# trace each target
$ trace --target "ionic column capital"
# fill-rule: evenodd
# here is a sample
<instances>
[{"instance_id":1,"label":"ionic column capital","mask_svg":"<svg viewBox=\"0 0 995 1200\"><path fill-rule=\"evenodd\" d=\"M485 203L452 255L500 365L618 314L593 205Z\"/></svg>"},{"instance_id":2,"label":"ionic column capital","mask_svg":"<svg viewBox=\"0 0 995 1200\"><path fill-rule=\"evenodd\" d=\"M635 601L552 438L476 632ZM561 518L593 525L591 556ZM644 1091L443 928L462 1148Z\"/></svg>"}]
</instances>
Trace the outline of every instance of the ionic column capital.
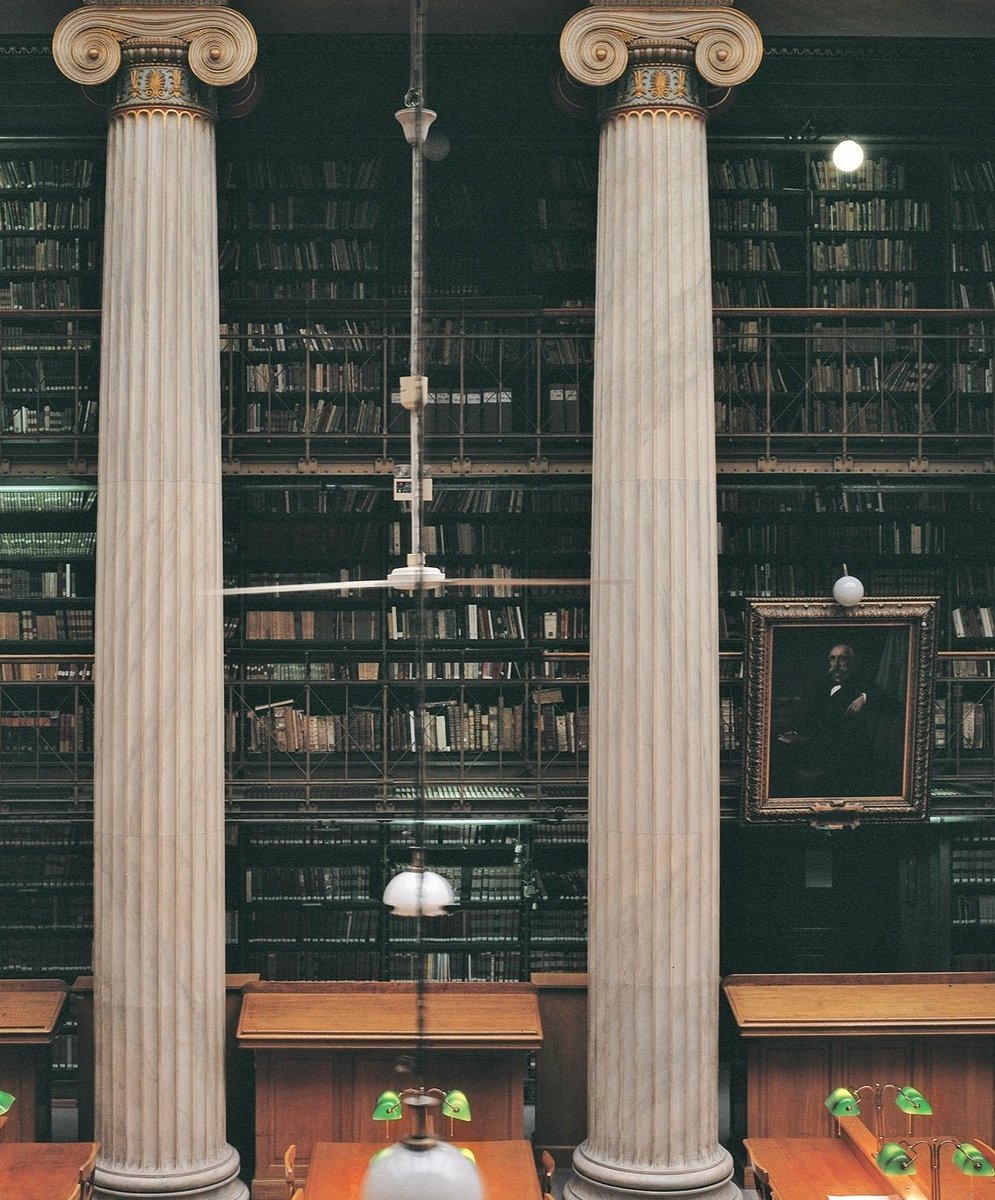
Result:
<instances>
[{"instance_id":1,"label":"ionic column capital","mask_svg":"<svg viewBox=\"0 0 995 1200\"><path fill-rule=\"evenodd\" d=\"M257 47L255 32L246 18L228 7L217 5L159 5L144 7L134 5L94 5L74 10L59 22L53 37L53 56L58 67L70 80L83 85L97 85L107 82L118 72L122 61L121 43L129 39L178 39L187 45L187 65L201 82L216 87L228 86L245 77L255 62Z\"/></svg>"},{"instance_id":2,"label":"ionic column capital","mask_svg":"<svg viewBox=\"0 0 995 1200\"><path fill-rule=\"evenodd\" d=\"M597 86L607 85L620 78L628 67L630 45L638 40L643 44L681 39L694 44L694 66L703 79L714 86L733 87L749 79L760 64L763 48L760 31L751 19L732 8L688 4L683 6L614 5L604 4L592 6L577 13L567 22L560 39L561 56L569 74L582 83Z\"/></svg>"}]
</instances>

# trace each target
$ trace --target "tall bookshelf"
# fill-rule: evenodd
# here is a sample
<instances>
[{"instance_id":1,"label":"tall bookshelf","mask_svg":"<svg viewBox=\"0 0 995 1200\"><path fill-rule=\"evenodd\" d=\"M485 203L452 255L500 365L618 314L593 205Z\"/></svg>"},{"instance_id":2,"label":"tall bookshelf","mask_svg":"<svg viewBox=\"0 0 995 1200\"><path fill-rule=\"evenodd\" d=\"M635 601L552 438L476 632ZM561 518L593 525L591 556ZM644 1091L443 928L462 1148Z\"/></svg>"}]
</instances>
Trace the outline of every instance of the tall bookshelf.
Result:
<instances>
[{"instance_id":1,"label":"tall bookshelf","mask_svg":"<svg viewBox=\"0 0 995 1200\"><path fill-rule=\"evenodd\" d=\"M991 811L995 766L986 657L994 649L988 463L995 429L991 158L986 151L950 142L928 166L915 145L872 144L865 169L846 179L828 169L824 143L715 140L710 151L721 542L723 815L734 871L727 904L741 905L753 842L769 857L774 832L743 832L735 823L744 727L741 624L747 596L827 594L844 560L876 595L925 592L943 596L944 648L934 731L934 812L968 818ZM229 952L231 966L273 973L404 976L411 951L375 902L383 878L403 857L415 775L411 719L423 691L430 719L429 803L436 820L505 822L515 841L433 843L441 867L452 872L463 902L432 953L453 978L581 967L586 947L587 591L481 586L428 601L429 638L419 654L415 604L386 594L228 600L225 611ZM227 582L244 584L381 577L406 553L407 512L390 497L393 472L406 463L407 428L396 381L407 372L407 168L402 144L319 142L313 155L241 147L230 136L219 178L223 323L220 339ZM587 576L593 383L594 139L545 141L523 166L505 145L475 175L465 146L429 168L429 381L425 448L436 491L426 513L429 556L453 574ZM44 224L5 231L0 266L0 462L93 485L97 405L97 290L99 162L85 148L39 149L9 156L0 188L5 213ZM0 572L18 572L16 590L0 597L4 638L0 700L4 780L15 778L17 813L71 829L90 812L92 559L54 552L26 564L6 534L92 533L92 514L50 514L40 501L2 524ZM905 834L899 870L929 858L932 896L945 896L949 919L932 917L930 960L904 935L894 961L942 966L974 951L952 931L973 894L943 867L948 830L942 822ZM43 575L63 572L76 593L45 595ZM841 843L841 880L868 859ZM279 890L326 880L349 894ZM507 871L493 895L480 895L487 869ZM821 876L814 849L799 894ZM477 236L482 217L497 230L486 251ZM67 910L45 908L53 931Z\"/></svg>"}]
</instances>

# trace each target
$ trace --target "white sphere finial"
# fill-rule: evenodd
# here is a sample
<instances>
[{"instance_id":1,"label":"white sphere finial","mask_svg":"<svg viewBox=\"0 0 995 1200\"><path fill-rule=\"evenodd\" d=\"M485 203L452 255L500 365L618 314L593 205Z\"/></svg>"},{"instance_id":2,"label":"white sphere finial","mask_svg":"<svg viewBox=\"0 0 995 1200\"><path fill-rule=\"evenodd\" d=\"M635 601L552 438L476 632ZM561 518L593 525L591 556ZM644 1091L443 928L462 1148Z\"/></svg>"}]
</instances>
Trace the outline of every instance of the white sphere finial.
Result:
<instances>
[{"instance_id":1,"label":"white sphere finial","mask_svg":"<svg viewBox=\"0 0 995 1200\"><path fill-rule=\"evenodd\" d=\"M860 603L864 595L864 588L862 582L856 577L849 574L845 563L843 567L844 574L837 579L833 587L833 596L837 604L846 608L854 607Z\"/></svg>"}]
</instances>

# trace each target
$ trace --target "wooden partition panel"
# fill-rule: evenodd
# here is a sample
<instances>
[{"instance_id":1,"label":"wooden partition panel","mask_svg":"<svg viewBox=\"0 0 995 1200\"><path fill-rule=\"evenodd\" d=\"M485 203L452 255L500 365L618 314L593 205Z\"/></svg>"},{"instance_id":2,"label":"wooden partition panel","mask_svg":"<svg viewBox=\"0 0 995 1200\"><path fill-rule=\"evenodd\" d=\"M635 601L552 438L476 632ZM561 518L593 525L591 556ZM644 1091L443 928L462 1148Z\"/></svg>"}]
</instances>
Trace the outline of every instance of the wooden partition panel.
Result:
<instances>
[{"instance_id":1,"label":"wooden partition panel","mask_svg":"<svg viewBox=\"0 0 995 1200\"><path fill-rule=\"evenodd\" d=\"M0 1089L16 1096L8 1120L0 1133L0 1142L32 1142L48 1140L51 1134L51 1045L67 995L67 985L59 980L0 980Z\"/></svg>"},{"instance_id":2,"label":"wooden partition panel","mask_svg":"<svg viewBox=\"0 0 995 1200\"><path fill-rule=\"evenodd\" d=\"M550 1150L560 1166L567 1166L573 1151L585 1138L587 1130L587 973L534 973L530 980L536 988L543 1033L543 1046L536 1058L536 1094L534 1142L537 1151Z\"/></svg>"},{"instance_id":3,"label":"wooden partition panel","mask_svg":"<svg viewBox=\"0 0 995 1200\"><path fill-rule=\"evenodd\" d=\"M256 1067L256 1159L252 1187L253 1200L281 1200L285 1196L283 1158L287 1145L296 1144L298 1179L305 1180L316 1142L367 1142L395 1138L407 1129L406 1121L376 1124L371 1115L377 1096L386 1089L401 1090L413 1081L397 1071L398 1062L413 1051L416 1027L415 993L413 983L257 983L245 988L238 1030L240 1047L254 1052ZM432 984L426 1004L426 1083L428 1087L458 1088L468 1094L473 1118L471 1124L455 1123L454 1138L513 1140L523 1137L524 1079L526 1053L541 1046L542 1032L534 989L528 983L491 984ZM449 1121L443 1118L444 1132L449 1135Z\"/></svg>"},{"instance_id":4,"label":"wooden partition panel","mask_svg":"<svg viewBox=\"0 0 995 1200\"><path fill-rule=\"evenodd\" d=\"M737 1137L764 1138L833 1136L837 1125L822 1103L835 1086L860 1087L867 1084L914 1084L927 1097L936 1115L915 1119L914 1131L925 1136L953 1131L990 1142L995 1131L995 973L838 976L730 976L722 984L741 1038L737 1051L740 1069L734 1076L745 1089L746 1128L733 1130ZM889 1090L882 1101L882 1130L885 1136L904 1134L907 1125ZM861 1096L863 1119L873 1128L873 1098Z\"/></svg>"}]
</instances>

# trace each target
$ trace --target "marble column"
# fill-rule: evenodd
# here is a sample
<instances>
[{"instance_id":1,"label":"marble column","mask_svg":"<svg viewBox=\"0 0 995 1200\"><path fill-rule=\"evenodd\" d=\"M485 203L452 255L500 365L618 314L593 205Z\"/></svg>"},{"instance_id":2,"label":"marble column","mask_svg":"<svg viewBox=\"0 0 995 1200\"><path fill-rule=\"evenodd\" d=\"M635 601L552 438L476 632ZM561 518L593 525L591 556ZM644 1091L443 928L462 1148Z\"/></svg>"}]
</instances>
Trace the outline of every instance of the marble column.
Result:
<instances>
[{"instance_id":1,"label":"marble column","mask_svg":"<svg viewBox=\"0 0 995 1200\"><path fill-rule=\"evenodd\" d=\"M591 746L588 1137L575 1153L566 1195L574 1200L672 1196L728 1198L736 1195L730 1155L718 1144L718 668L714 428L705 85L732 86L751 76L763 54L760 35L750 20L732 9L686 2L681 5L598 5L579 12L564 28L560 53L571 76L601 88L595 353L591 669Z\"/></svg>"},{"instance_id":2,"label":"marble column","mask_svg":"<svg viewBox=\"0 0 995 1200\"><path fill-rule=\"evenodd\" d=\"M101 363L95 653L95 965L97 1196L118 1198L195 1196L207 1200L244 1200L237 1153L226 1143L224 1088L224 899L220 417L214 86L234 83L248 72L256 55L253 30L241 15L218 5L146 6L139 0L127 6L95 5L71 12L57 27L52 46L58 66L69 78L88 85L115 80L108 134Z\"/></svg>"}]
</instances>

